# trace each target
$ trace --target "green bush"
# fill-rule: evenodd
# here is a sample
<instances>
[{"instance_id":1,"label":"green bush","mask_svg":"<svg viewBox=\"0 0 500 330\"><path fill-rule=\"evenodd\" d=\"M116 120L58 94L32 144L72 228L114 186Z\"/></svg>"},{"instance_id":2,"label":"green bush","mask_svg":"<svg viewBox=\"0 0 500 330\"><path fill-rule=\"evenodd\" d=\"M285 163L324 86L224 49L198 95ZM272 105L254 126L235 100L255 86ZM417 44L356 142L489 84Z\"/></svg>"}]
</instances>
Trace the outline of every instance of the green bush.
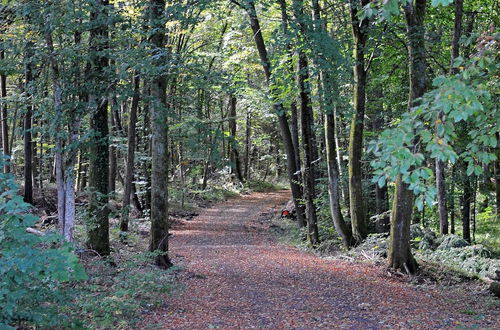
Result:
<instances>
[{"instance_id":1,"label":"green bush","mask_svg":"<svg viewBox=\"0 0 500 330\"><path fill-rule=\"evenodd\" d=\"M22 197L16 194L18 189L12 175L0 173L0 307L0 328L10 328L22 324L30 324L45 327L54 327L64 321L64 316L59 313L64 300L69 299L69 295L61 289L63 285L71 281L84 279L86 277L84 269L79 263L77 256L73 253L71 245L66 243L62 243L59 236L53 235L37 236L26 232L27 228L34 225L39 219L28 213L30 205L23 202Z\"/></svg>"},{"instance_id":2,"label":"green bush","mask_svg":"<svg viewBox=\"0 0 500 330\"><path fill-rule=\"evenodd\" d=\"M449 250L453 248L462 248L468 246L469 244L467 241L460 237L456 235L452 234L448 235L445 235L440 238L437 243L439 244L437 248L439 250Z\"/></svg>"},{"instance_id":3,"label":"green bush","mask_svg":"<svg viewBox=\"0 0 500 330\"><path fill-rule=\"evenodd\" d=\"M415 224L410 226L410 237L412 241L412 247L423 250L434 250L437 245L436 239L436 235L433 231L426 228L423 228L419 225Z\"/></svg>"}]
</instances>

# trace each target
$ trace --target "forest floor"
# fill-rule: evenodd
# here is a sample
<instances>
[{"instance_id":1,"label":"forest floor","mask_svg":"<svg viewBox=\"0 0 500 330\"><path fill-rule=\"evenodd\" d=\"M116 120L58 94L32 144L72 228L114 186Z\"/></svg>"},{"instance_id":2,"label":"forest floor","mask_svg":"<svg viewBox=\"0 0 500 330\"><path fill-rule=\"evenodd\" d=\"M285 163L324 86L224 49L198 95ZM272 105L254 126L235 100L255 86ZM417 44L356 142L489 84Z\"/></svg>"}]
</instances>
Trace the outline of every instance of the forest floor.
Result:
<instances>
[{"instance_id":1,"label":"forest floor","mask_svg":"<svg viewBox=\"0 0 500 330\"><path fill-rule=\"evenodd\" d=\"M339 260L329 260L278 242L271 220L290 197L288 190L268 193L258 193L234 198L201 211L200 216L176 226L170 245L171 254L174 264L181 268L175 272L178 287L166 298L163 309L147 316L142 327L157 326L166 329L236 329L240 328L305 329L330 328L368 329L389 328L483 328L500 329L500 313L497 303L485 294L459 288L413 285L388 273L384 266Z\"/></svg>"}]
</instances>

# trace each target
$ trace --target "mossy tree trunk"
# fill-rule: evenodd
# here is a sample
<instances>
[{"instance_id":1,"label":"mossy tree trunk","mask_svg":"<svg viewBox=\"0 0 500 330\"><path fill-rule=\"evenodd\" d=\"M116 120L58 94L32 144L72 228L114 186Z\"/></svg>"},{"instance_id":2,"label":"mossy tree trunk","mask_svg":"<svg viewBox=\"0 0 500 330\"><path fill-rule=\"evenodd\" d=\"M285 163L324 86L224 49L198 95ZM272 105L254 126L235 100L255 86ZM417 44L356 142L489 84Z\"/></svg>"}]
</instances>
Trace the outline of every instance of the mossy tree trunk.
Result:
<instances>
[{"instance_id":1,"label":"mossy tree trunk","mask_svg":"<svg viewBox=\"0 0 500 330\"><path fill-rule=\"evenodd\" d=\"M94 10L91 14L91 21L93 25L90 34L90 68L92 68L94 89L90 100L96 103L96 107L91 116L90 125L93 135L89 148L89 177L88 181L89 199L89 217L87 225L87 245L102 255L110 255L109 232L109 210L107 206L108 200L109 158L108 96L106 90L109 82L108 73L109 59L105 51L109 46L109 39L107 23L109 0L96 0Z\"/></svg>"},{"instance_id":2,"label":"mossy tree trunk","mask_svg":"<svg viewBox=\"0 0 500 330\"><path fill-rule=\"evenodd\" d=\"M408 273L413 273L417 270L418 266L411 252L410 241L410 227L414 201L414 196L408 185L402 180L402 175L398 175L395 185L395 189L391 220L390 241L388 260L389 267L401 270ZM416 105L416 100L425 94L426 82L425 32L424 21L426 10L426 0L410 0L410 2L403 7L407 26L409 74L410 88L408 102L408 110Z\"/></svg>"},{"instance_id":3,"label":"mossy tree trunk","mask_svg":"<svg viewBox=\"0 0 500 330\"><path fill-rule=\"evenodd\" d=\"M368 36L368 19L359 20L359 14L362 9L370 1L366 0L350 0L351 23L354 42L354 75L355 85L353 101L355 113L351 123L349 145L349 167L348 165L350 211L353 236L358 245L366 237L368 232L365 217L362 186L362 166L361 162L363 149L363 139L366 93L367 72L365 68L365 55L366 43Z\"/></svg>"},{"instance_id":4,"label":"mossy tree trunk","mask_svg":"<svg viewBox=\"0 0 500 330\"><path fill-rule=\"evenodd\" d=\"M169 227L168 218L168 149L167 142L168 132L167 109L166 91L167 87L166 78L163 73L159 73L151 82L151 101L150 106L151 116L152 156L151 185L151 230L150 251L156 251L160 252L156 259L156 264L162 268L167 268L172 265L168 255L168 231ZM164 10L166 5L165 0L149 0L149 6L152 34L150 40L154 47L155 64L160 70L166 61L165 54L158 56L158 53L165 53L165 48L166 36L163 21Z\"/></svg>"}]
</instances>

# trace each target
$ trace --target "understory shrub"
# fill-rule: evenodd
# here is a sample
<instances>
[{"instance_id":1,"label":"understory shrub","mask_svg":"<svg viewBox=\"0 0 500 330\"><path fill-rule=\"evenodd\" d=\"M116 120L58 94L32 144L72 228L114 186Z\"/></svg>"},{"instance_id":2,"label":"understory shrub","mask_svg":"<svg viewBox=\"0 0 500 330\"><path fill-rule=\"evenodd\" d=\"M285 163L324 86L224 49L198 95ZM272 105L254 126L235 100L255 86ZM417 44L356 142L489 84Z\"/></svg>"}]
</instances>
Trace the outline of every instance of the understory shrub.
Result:
<instances>
[{"instance_id":1,"label":"understory shrub","mask_svg":"<svg viewBox=\"0 0 500 330\"><path fill-rule=\"evenodd\" d=\"M500 260L492 258L492 253L484 246L479 244L471 246L466 240L454 234L444 235L438 238L436 237L435 233L418 225L411 225L411 237L413 247L417 249L417 256L422 259L428 261L436 262L475 276L494 278L496 269L500 269Z\"/></svg>"},{"instance_id":2,"label":"understory shrub","mask_svg":"<svg viewBox=\"0 0 500 330\"><path fill-rule=\"evenodd\" d=\"M26 232L27 228L33 226L39 219L28 213L31 206L23 201L22 197L17 195L18 188L10 174L0 173L0 318L0 328L13 328L24 324L35 325L41 327L55 327L62 323L67 321L61 311L62 305L71 298L69 293L63 290L63 286L71 282L86 279L86 274L70 244L62 242L58 235L51 235L39 236Z\"/></svg>"}]
</instances>

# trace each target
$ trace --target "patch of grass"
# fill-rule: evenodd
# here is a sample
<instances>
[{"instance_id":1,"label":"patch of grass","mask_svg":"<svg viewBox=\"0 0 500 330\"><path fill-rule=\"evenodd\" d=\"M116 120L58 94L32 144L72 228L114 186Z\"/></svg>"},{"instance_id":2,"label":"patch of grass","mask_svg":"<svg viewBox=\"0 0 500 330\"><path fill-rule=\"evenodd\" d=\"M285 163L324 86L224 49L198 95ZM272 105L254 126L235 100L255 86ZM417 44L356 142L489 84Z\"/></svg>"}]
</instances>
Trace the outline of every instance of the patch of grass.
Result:
<instances>
[{"instance_id":1,"label":"patch of grass","mask_svg":"<svg viewBox=\"0 0 500 330\"><path fill-rule=\"evenodd\" d=\"M245 187L251 191L256 192L268 192L286 189L286 187L282 185L260 180L253 180L245 183Z\"/></svg>"},{"instance_id":2,"label":"patch of grass","mask_svg":"<svg viewBox=\"0 0 500 330\"><path fill-rule=\"evenodd\" d=\"M484 245L488 247L496 257L500 257L500 218L496 217L493 209L490 205L482 212L477 215L476 219L477 223L476 228L477 228L476 235L476 242Z\"/></svg>"},{"instance_id":3,"label":"patch of grass","mask_svg":"<svg viewBox=\"0 0 500 330\"><path fill-rule=\"evenodd\" d=\"M460 310L459 313L467 315L476 315L477 313L476 311L468 309L464 310Z\"/></svg>"},{"instance_id":4,"label":"patch of grass","mask_svg":"<svg viewBox=\"0 0 500 330\"><path fill-rule=\"evenodd\" d=\"M100 328L127 329L134 328L144 315L158 308L162 305L166 295L172 290L172 269L167 271L159 269L151 264L154 253L142 253L121 261L118 267L108 260L100 258L85 261L85 266L90 279L70 289L76 291L74 303L65 312L70 315L71 323L66 327L77 328Z\"/></svg>"}]
</instances>

